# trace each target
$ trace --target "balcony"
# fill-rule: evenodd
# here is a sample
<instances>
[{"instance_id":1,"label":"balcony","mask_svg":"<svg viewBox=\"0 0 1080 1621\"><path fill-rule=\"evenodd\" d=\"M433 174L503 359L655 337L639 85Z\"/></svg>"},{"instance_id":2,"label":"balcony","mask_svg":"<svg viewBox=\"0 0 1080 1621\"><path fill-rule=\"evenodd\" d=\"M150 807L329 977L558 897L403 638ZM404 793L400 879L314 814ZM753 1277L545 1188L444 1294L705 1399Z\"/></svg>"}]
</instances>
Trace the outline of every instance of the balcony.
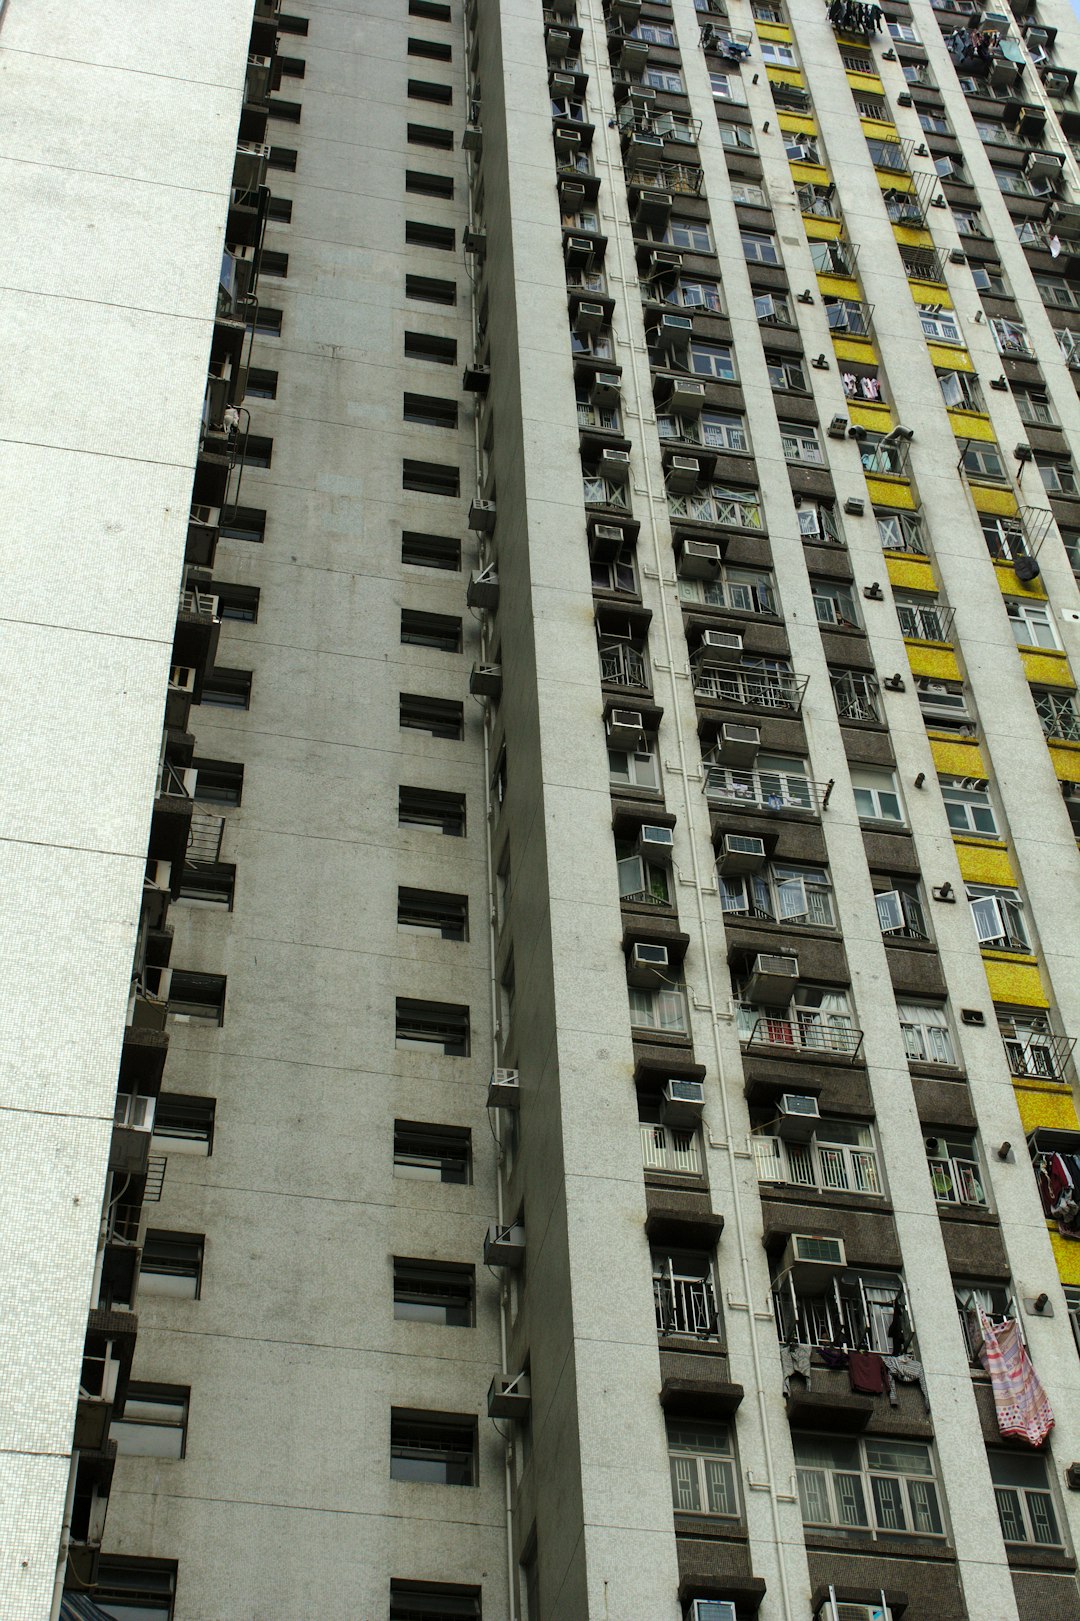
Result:
<instances>
[{"instance_id":1,"label":"balcony","mask_svg":"<svg viewBox=\"0 0 1080 1621\"><path fill-rule=\"evenodd\" d=\"M729 809L772 812L799 812L820 815L822 800L817 783L801 775L777 771L741 770L705 761L704 790L710 807Z\"/></svg>"},{"instance_id":2,"label":"balcony","mask_svg":"<svg viewBox=\"0 0 1080 1621\"><path fill-rule=\"evenodd\" d=\"M650 192L664 193L684 197L701 195L703 183L703 170L697 165L673 163L647 163L631 159L627 164L625 177L631 204L640 202L644 194Z\"/></svg>"},{"instance_id":3,"label":"balcony","mask_svg":"<svg viewBox=\"0 0 1080 1621\"><path fill-rule=\"evenodd\" d=\"M783 1184L823 1193L859 1194L877 1198L884 1196L884 1184L877 1153L875 1148L818 1140L818 1134L808 1142L788 1142L772 1135L753 1134L751 1141L758 1182ZM827 1138L828 1126L824 1123L819 1134ZM868 1134L868 1128L860 1128Z\"/></svg>"},{"instance_id":4,"label":"balcony","mask_svg":"<svg viewBox=\"0 0 1080 1621\"><path fill-rule=\"evenodd\" d=\"M923 607L905 603L897 603L897 614L902 635L905 639L948 643L951 639L955 613L954 608L935 605Z\"/></svg>"},{"instance_id":5,"label":"balcony","mask_svg":"<svg viewBox=\"0 0 1080 1621\"><path fill-rule=\"evenodd\" d=\"M197 776L195 769L176 766L166 761L160 767L152 816L149 855L152 860L171 862L173 873L179 874L185 857L193 817L193 797Z\"/></svg>"},{"instance_id":6,"label":"balcony","mask_svg":"<svg viewBox=\"0 0 1080 1621\"><path fill-rule=\"evenodd\" d=\"M695 666L693 676L694 696L708 702L757 708L796 716L800 711L809 678L779 671L707 668L699 662Z\"/></svg>"},{"instance_id":7,"label":"balcony","mask_svg":"<svg viewBox=\"0 0 1080 1621\"><path fill-rule=\"evenodd\" d=\"M811 1053L849 1063L854 1061L861 1048L863 1032L846 1023L826 1017L822 1019L803 1014L791 1019L746 1003L736 1003L740 1040L747 1051L783 1049L790 1053Z\"/></svg>"},{"instance_id":8,"label":"balcony","mask_svg":"<svg viewBox=\"0 0 1080 1621\"><path fill-rule=\"evenodd\" d=\"M1076 1192L1080 1169L1080 1132L1044 1128L1034 1130L1028 1138L1028 1147L1044 1214L1047 1220L1055 1222L1062 1233L1073 1238L1080 1236L1080 1204Z\"/></svg>"},{"instance_id":9,"label":"balcony","mask_svg":"<svg viewBox=\"0 0 1080 1621\"><path fill-rule=\"evenodd\" d=\"M1076 1039L1033 1027L1035 1022L1014 1021L998 1021L1010 1072L1014 1078L1048 1082L1066 1083L1069 1077L1067 1067Z\"/></svg>"},{"instance_id":10,"label":"balcony","mask_svg":"<svg viewBox=\"0 0 1080 1621\"><path fill-rule=\"evenodd\" d=\"M676 1128L666 1124L651 1124L643 1122L639 1125L643 1170L696 1177L701 1177L703 1166L700 1145L700 1134L696 1128Z\"/></svg>"},{"instance_id":11,"label":"balcony","mask_svg":"<svg viewBox=\"0 0 1080 1621\"><path fill-rule=\"evenodd\" d=\"M217 649L220 625L219 600L217 596L189 586L181 590L173 646L173 667L187 667L195 673L189 702L199 703L201 697L203 682L207 671L213 664ZM167 724L177 724L167 714Z\"/></svg>"}]
</instances>

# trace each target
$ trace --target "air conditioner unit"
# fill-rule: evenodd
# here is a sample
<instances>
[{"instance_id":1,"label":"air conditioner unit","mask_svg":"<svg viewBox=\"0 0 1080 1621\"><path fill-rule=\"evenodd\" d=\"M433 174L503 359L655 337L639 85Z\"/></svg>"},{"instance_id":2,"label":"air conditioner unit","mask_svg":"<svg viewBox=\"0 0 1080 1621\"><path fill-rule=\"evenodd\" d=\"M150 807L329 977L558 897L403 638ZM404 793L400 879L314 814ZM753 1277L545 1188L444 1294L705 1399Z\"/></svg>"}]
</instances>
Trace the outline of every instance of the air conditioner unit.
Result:
<instances>
[{"instance_id":1,"label":"air conditioner unit","mask_svg":"<svg viewBox=\"0 0 1080 1621\"><path fill-rule=\"evenodd\" d=\"M746 1001L772 1006L786 1006L790 1003L799 972L797 957L770 953L759 953L755 958L748 982L746 996Z\"/></svg>"},{"instance_id":2,"label":"air conditioner unit","mask_svg":"<svg viewBox=\"0 0 1080 1621\"><path fill-rule=\"evenodd\" d=\"M644 733L642 713L614 707L607 717L607 732L608 740L612 747L625 749L636 746L642 738Z\"/></svg>"},{"instance_id":3,"label":"air conditioner unit","mask_svg":"<svg viewBox=\"0 0 1080 1621\"><path fill-rule=\"evenodd\" d=\"M571 44L571 35L567 30L549 27L545 33L546 50L549 57L553 59L560 59L570 54Z\"/></svg>"},{"instance_id":4,"label":"air conditioner unit","mask_svg":"<svg viewBox=\"0 0 1080 1621\"><path fill-rule=\"evenodd\" d=\"M594 244L590 239L570 236L565 239L564 248L564 257L567 267L571 269L586 272L591 268L594 254Z\"/></svg>"},{"instance_id":5,"label":"air conditioner unit","mask_svg":"<svg viewBox=\"0 0 1080 1621\"><path fill-rule=\"evenodd\" d=\"M618 484L626 483L630 473L630 452L622 450L604 449L599 457L598 468L600 475L611 482Z\"/></svg>"},{"instance_id":6,"label":"air conditioner unit","mask_svg":"<svg viewBox=\"0 0 1080 1621\"><path fill-rule=\"evenodd\" d=\"M619 405L621 397L621 372L597 372L592 379L589 390L590 404L603 407Z\"/></svg>"},{"instance_id":7,"label":"air conditioner unit","mask_svg":"<svg viewBox=\"0 0 1080 1621\"><path fill-rule=\"evenodd\" d=\"M816 1097L794 1094L783 1094L778 1103L779 1124L777 1128L779 1137L791 1141L809 1141L820 1119L818 1104Z\"/></svg>"},{"instance_id":8,"label":"air conditioner unit","mask_svg":"<svg viewBox=\"0 0 1080 1621\"><path fill-rule=\"evenodd\" d=\"M487 394L490 385L491 373L489 365L473 365L464 369L462 385L464 391L480 394Z\"/></svg>"},{"instance_id":9,"label":"air conditioner unit","mask_svg":"<svg viewBox=\"0 0 1080 1621\"><path fill-rule=\"evenodd\" d=\"M686 540L681 549L678 561L678 572L680 577L714 580L720 568L722 559L721 547L716 543L691 540Z\"/></svg>"},{"instance_id":10,"label":"air conditioner unit","mask_svg":"<svg viewBox=\"0 0 1080 1621\"><path fill-rule=\"evenodd\" d=\"M573 326L575 331L580 334L596 333L605 323L605 310L602 304L584 301L578 304L573 320Z\"/></svg>"},{"instance_id":11,"label":"air conditioner unit","mask_svg":"<svg viewBox=\"0 0 1080 1621\"><path fill-rule=\"evenodd\" d=\"M644 132L631 132L626 141L626 159L658 158L663 156L664 140L660 135Z\"/></svg>"},{"instance_id":12,"label":"air conditioner unit","mask_svg":"<svg viewBox=\"0 0 1080 1621\"><path fill-rule=\"evenodd\" d=\"M477 124L469 124L463 134L461 143L463 150L476 154L480 153L482 149L482 127Z\"/></svg>"},{"instance_id":13,"label":"air conditioner unit","mask_svg":"<svg viewBox=\"0 0 1080 1621\"><path fill-rule=\"evenodd\" d=\"M264 183L270 151L269 145L250 142L240 142L237 147L232 179L234 188L247 191L257 190Z\"/></svg>"},{"instance_id":14,"label":"air conditioner unit","mask_svg":"<svg viewBox=\"0 0 1080 1621\"><path fill-rule=\"evenodd\" d=\"M682 266L682 254L659 250L651 253L649 259L649 271L656 276L680 272Z\"/></svg>"},{"instance_id":15,"label":"air conditioner unit","mask_svg":"<svg viewBox=\"0 0 1080 1621\"><path fill-rule=\"evenodd\" d=\"M550 88L553 94L573 94L576 88L575 75L558 72L553 72L549 78Z\"/></svg>"},{"instance_id":16,"label":"air conditioner unit","mask_svg":"<svg viewBox=\"0 0 1080 1621\"><path fill-rule=\"evenodd\" d=\"M622 40L622 45L618 57L618 62L621 68L627 72L634 73L642 71L648 62L649 50L647 42L629 38Z\"/></svg>"},{"instance_id":17,"label":"air conditioner unit","mask_svg":"<svg viewBox=\"0 0 1080 1621\"><path fill-rule=\"evenodd\" d=\"M687 456L673 456L667 464L665 478L667 489L673 493L690 493L696 488L700 477L700 467L696 458Z\"/></svg>"},{"instance_id":18,"label":"air conditioner unit","mask_svg":"<svg viewBox=\"0 0 1080 1621\"><path fill-rule=\"evenodd\" d=\"M1063 159L1059 154L1043 150L1031 152L1026 159L1023 169L1024 175L1029 178L1042 178L1057 179L1062 175Z\"/></svg>"},{"instance_id":19,"label":"air conditioner unit","mask_svg":"<svg viewBox=\"0 0 1080 1621\"><path fill-rule=\"evenodd\" d=\"M625 540L624 532L618 525L602 524L595 524L591 530L589 538L589 554L591 560L600 563L608 563L613 561L619 556Z\"/></svg>"},{"instance_id":20,"label":"air conditioner unit","mask_svg":"<svg viewBox=\"0 0 1080 1621\"><path fill-rule=\"evenodd\" d=\"M168 687L170 692L193 694L195 689L196 671L193 667L187 667L175 665L170 668Z\"/></svg>"},{"instance_id":21,"label":"air conditioner unit","mask_svg":"<svg viewBox=\"0 0 1080 1621\"><path fill-rule=\"evenodd\" d=\"M661 1112L664 1123L679 1125L693 1125L700 1119L704 1102L704 1085L700 1079L669 1078L663 1087Z\"/></svg>"},{"instance_id":22,"label":"air conditioner unit","mask_svg":"<svg viewBox=\"0 0 1080 1621\"><path fill-rule=\"evenodd\" d=\"M610 16L628 29L632 28L636 25L640 18L642 7L642 0L612 0L610 11Z\"/></svg>"},{"instance_id":23,"label":"air conditioner unit","mask_svg":"<svg viewBox=\"0 0 1080 1621\"><path fill-rule=\"evenodd\" d=\"M580 182L565 180L559 183L559 201L564 214L574 214L585 205L586 197L586 189Z\"/></svg>"},{"instance_id":24,"label":"air conditioner unit","mask_svg":"<svg viewBox=\"0 0 1080 1621\"><path fill-rule=\"evenodd\" d=\"M530 1402L530 1386L528 1376L523 1373L513 1377L495 1375L489 1388L487 1400L487 1410L489 1418L522 1421L528 1417Z\"/></svg>"},{"instance_id":25,"label":"air conditioner unit","mask_svg":"<svg viewBox=\"0 0 1080 1621\"><path fill-rule=\"evenodd\" d=\"M658 226L666 223L670 217L674 201L672 193L651 187L641 190L634 216L635 225Z\"/></svg>"},{"instance_id":26,"label":"air conditioner unit","mask_svg":"<svg viewBox=\"0 0 1080 1621\"><path fill-rule=\"evenodd\" d=\"M760 747L760 730L759 726L734 723L723 723L717 737L717 752L719 759L724 765L738 767L752 766Z\"/></svg>"},{"instance_id":27,"label":"air conditioner unit","mask_svg":"<svg viewBox=\"0 0 1080 1621\"><path fill-rule=\"evenodd\" d=\"M725 875L759 870L764 864L766 859L766 849L763 839L739 834L725 834L720 841L718 864L718 870Z\"/></svg>"},{"instance_id":28,"label":"air conditioner unit","mask_svg":"<svg viewBox=\"0 0 1080 1621\"><path fill-rule=\"evenodd\" d=\"M502 671L500 665L490 664L475 664L471 671L469 681L469 693L475 697L500 698L502 690Z\"/></svg>"},{"instance_id":29,"label":"air conditioner unit","mask_svg":"<svg viewBox=\"0 0 1080 1621\"><path fill-rule=\"evenodd\" d=\"M650 824L641 824L638 837L638 849L641 854L656 857L671 856L674 841L672 828Z\"/></svg>"},{"instance_id":30,"label":"air conditioner unit","mask_svg":"<svg viewBox=\"0 0 1080 1621\"><path fill-rule=\"evenodd\" d=\"M518 1268L523 1264L525 1251L525 1226L520 1223L504 1225L494 1223L488 1226L484 1241L483 1256L485 1264Z\"/></svg>"},{"instance_id":31,"label":"air conditioner unit","mask_svg":"<svg viewBox=\"0 0 1080 1621\"><path fill-rule=\"evenodd\" d=\"M553 142L556 154L560 158L564 159L576 155L581 149L581 137L580 132L560 126L556 126L553 131Z\"/></svg>"},{"instance_id":32,"label":"air conditioner unit","mask_svg":"<svg viewBox=\"0 0 1080 1621\"><path fill-rule=\"evenodd\" d=\"M490 1076L487 1097L487 1108L518 1108L520 1099L520 1078L518 1069L495 1068Z\"/></svg>"},{"instance_id":33,"label":"air conditioner unit","mask_svg":"<svg viewBox=\"0 0 1080 1621\"><path fill-rule=\"evenodd\" d=\"M807 1294L821 1293L829 1288L835 1274L846 1269L846 1256L843 1242L840 1238L808 1234L792 1234L784 1250L780 1265L780 1273L790 1273L797 1292Z\"/></svg>"},{"instance_id":34,"label":"air conditioner unit","mask_svg":"<svg viewBox=\"0 0 1080 1621\"><path fill-rule=\"evenodd\" d=\"M689 345L693 329L692 318L687 316L664 315L656 332L655 345L657 349L675 354L685 352Z\"/></svg>"},{"instance_id":35,"label":"air conditioner unit","mask_svg":"<svg viewBox=\"0 0 1080 1621\"><path fill-rule=\"evenodd\" d=\"M472 574L468 583L466 597L468 606L491 611L497 609L499 601L499 581L493 562L478 574Z\"/></svg>"},{"instance_id":36,"label":"air conditioner unit","mask_svg":"<svg viewBox=\"0 0 1080 1621\"><path fill-rule=\"evenodd\" d=\"M705 403L705 385L701 382L683 378L675 378L667 403L671 411L685 417L695 417L700 415Z\"/></svg>"},{"instance_id":37,"label":"air conditioner unit","mask_svg":"<svg viewBox=\"0 0 1080 1621\"><path fill-rule=\"evenodd\" d=\"M494 502L478 499L471 502L468 515L468 524L470 528L479 533L489 533L494 530L496 518L496 506Z\"/></svg>"},{"instance_id":38,"label":"air conditioner unit","mask_svg":"<svg viewBox=\"0 0 1080 1621\"><path fill-rule=\"evenodd\" d=\"M634 942L627 959L628 979L631 984L638 986L651 986L669 977L669 960L667 947L645 942Z\"/></svg>"},{"instance_id":39,"label":"air conditioner unit","mask_svg":"<svg viewBox=\"0 0 1080 1621\"><path fill-rule=\"evenodd\" d=\"M715 630L705 630L702 634L700 645L700 663L704 666L724 665L738 662L741 658L743 647L743 639L741 634Z\"/></svg>"},{"instance_id":40,"label":"air conditioner unit","mask_svg":"<svg viewBox=\"0 0 1080 1621\"><path fill-rule=\"evenodd\" d=\"M828 437L835 439L846 439L848 425L848 419L841 415L835 415L830 421L827 431Z\"/></svg>"},{"instance_id":41,"label":"air conditioner unit","mask_svg":"<svg viewBox=\"0 0 1080 1621\"><path fill-rule=\"evenodd\" d=\"M737 1611L734 1603L727 1600L699 1599L693 1601L687 1614L687 1621L737 1621Z\"/></svg>"},{"instance_id":42,"label":"air conditioner unit","mask_svg":"<svg viewBox=\"0 0 1080 1621\"><path fill-rule=\"evenodd\" d=\"M836 1621L892 1621L892 1611L887 1607L877 1604L846 1603L837 1602L835 1609ZM827 1606L820 1614L820 1621L833 1621L833 1609Z\"/></svg>"},{"instance_id":43,"label":"air conditioner unit","mask_svg":"<svg viewBox=\"0 0 1080 1621\"><path fill-rule=\"evenodd\" d=\"M486 255L487 238L486 231L475 227L466 227L462 234L462 240L464 251L481 259Z\"/></svg>"}]
</instances>

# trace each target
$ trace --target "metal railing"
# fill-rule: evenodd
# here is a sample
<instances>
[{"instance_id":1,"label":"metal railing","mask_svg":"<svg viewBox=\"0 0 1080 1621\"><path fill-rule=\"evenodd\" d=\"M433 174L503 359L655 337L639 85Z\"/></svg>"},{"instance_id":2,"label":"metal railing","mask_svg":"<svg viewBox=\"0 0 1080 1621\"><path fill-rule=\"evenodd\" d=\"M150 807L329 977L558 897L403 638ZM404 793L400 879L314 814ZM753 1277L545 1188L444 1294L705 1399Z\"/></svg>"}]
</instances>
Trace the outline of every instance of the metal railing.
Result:
<instances>
[{"instance_id":1,"label":"metal railing","mask_svg":"<svg viewBox=\"0 0 1080 1621\"><path fill-rule=\"evenodd\" d=\"M1035 697L1035 706L1044 735L1049 738L1080 742L1080 720L1071 698L1045 692Z\"/></svg>"},{"instance_id":2,"label":"metal railing","mask_svg":"<svg viewBox=\"0 0 1080 1621\"><path fill-rule=\"evenodd\" d=\"M710 581L680 578L678 587L680 600L752 615L776 615L776 603L769 585L727 580L722 577Z\"/></svg>"},{"instance_id":3,"label":"metal railing","mask_svg":"<svg viewBox=\"0 0 1080 1621\"><path fill-rule=\"evenodd\" d=\"M737 1009L741 1040L747 1048L782 1047L801 1052L829 1053L851 1060L857 1056L863 1040L863 1032L849 1025L798 1015L793 1019L762 1011L749 1004L739 1004Z\"/></svg>"},{"instance_id":4,"label":"metal railing","mask_svg":"<svg viewBox=\"0 0 1080 1621\"><path fill-rule=\"evenodd\" d=\"M1067 1081L1066 1067L1075 1044L1075 1039L1047 1032L1011 1031L1002 1026L1001 1033L1004 1047L1011 1074L1015 1077L1060 1082Z\"/></svg>"},{"instance_id":5,"label":"metal railing","mask_svg":"<svg viewBox=\"0 0 1080 1621\"><path fill-rule=\"evenodd\" d=\"M699 666L693 671L694 696L721 703L733 703L778 711L799 713L809 677L778 673L756 674L739 670L706 669Z\"/></svg>"},{"instance_id":6,"label":"metal railing","mask_svg":"<svg viewBox=\"0 0 1080 1621\"><path fill-rule=\"evenodd\" d=\"M159 769L156 791L158 795L170 797L192 798L196 774L191 768L180 769L164 761Z\"/></svg>"},{"instance_id":7,"label":"metal railing","mask_svg":"<svg viewBox=\"0 0 1080 1621\"><path fill-rule=\"evenodd\" d=\"M214 619L218 618L219 599L216 595L195 589L183 588L179 594L179 612L194 614Z\"/></svg>"},{"instance_id":8,"label":"metal railing","mask_svg":"<svg viewBox=\"0 0 1080 1621\"><path fill-rule=\"evenodd\" d=\"M879 697L878 683L874 676L857 672L845 672L830 678L838 717L843 721L880 723L882 718Z\"/></svg>"},{"instance_id":9,"label":"metal railing","mask_svg":"<svg viewBox=\"0 0 1080 1621\"><path fill-rule=\"evenodd\" d=\"M902 635L908 639L945 642L951 641L955 612L954 608L935 605L922 607L909 604L897 603L897 614Z\"/></svg>"},{"instance_id":10,"label":"metal railing","mask_svg":"<svg viewBox=\"0 0 1080 1621\"><path fill-rule=\"evenodd\" d=\"M946 281L944 266L945 262L944 256L939 250L901 245L900 252L906 276L910 279L944 285Z\"/></svg>"},{"instance_id":11,"label":"metal railing","mask_svg":"<svg viewBox=\"0 0 1080 1621\"><path fill-rule=\"evenodd\" d=\"M659 1335L689 1335L704 1339L718 1339L718 1316L712 1279L688 1277L672 1273L653 1278L654 1302L657 1331Z\"/></svg>"},{"instance_id":12,"label":"metal railing","mask_svg":"<svg viewBox=\"0 0 1080 1621\"><path fill-rule=\"evenodd\" d=\"M701 194L703 179L703 171L699 166L683 164L667 164L645 165L638 163L626 171L625 179L628 186L635 186L642 189L658 190L681 195L697 196Z\"/></svg>"},{"instance_id":13,"label":"metal railing","mask_svg":"<svg viewBox=\"0 0 1080 1621\"><path fill-rule=\"evenodd\" d=\"M647 664L644 655L633 647L617 645L601 647L599 651L601 680L609 683L646 690L650 687Z\"/></svg>"},{"instance_id":14,"label":"metal railing","mask_svg":"<svg viewBox=\"0 0 1080 1621\"><path fill-rule=\"evenodd\" d=\"M193 811L185 854L185 864L195 866L216 865L220 857L226 818L199 811Z\"/></svg>"},{"instance_id":15,"label":"metal railing","mask_svg":"<svg viewBox=\"0 0 1080 1621\"><path fill-rule=\"evenodd\" d=\"M776 771L741 770L706 761L704 791L709 803L732 808L778 811L791 810L819 814L821 802L817 783L801 775Z\"/></svg>"},{"instance_id":16,"label":"metal railing","mask_svg":"<svg viewBox=\"0 0 1080 1621\"><path fill-rule=\"evenodd\" d=\"M643 1169L694 1175L700 1175L702 1167L699 1133L694 1129L675 1129L667 1125L643 1123L639 1125Z\"/></svg>"},{"instance_id":17,"label":"metal railing","mask_svg":"<svg viewBox=\"0 0 1080 1621\"><path fill-rule=\"evenodd\" d=\"M815 1139L808 1143L787 1143L777 1137L754 1135L751 1140L758 1180L783 1182L824 1191L851 1192L880 1196L884 1189L877 1153L871 1148L819 1142Z\"/></svg>"}]
</instances>

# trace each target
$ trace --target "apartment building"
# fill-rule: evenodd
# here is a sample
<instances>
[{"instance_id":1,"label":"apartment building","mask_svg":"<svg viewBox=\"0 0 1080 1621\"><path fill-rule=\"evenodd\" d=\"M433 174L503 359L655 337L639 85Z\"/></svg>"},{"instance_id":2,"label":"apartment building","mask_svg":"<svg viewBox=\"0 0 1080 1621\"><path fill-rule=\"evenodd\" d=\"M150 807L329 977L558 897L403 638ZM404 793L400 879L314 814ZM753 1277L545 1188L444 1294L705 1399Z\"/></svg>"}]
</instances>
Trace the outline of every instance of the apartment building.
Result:
<instances>
[{"instance_id":1,"label":"apartment building","mask_svg":"<svg viewBox=\"0 0 1080 1621\"><path fill-rule=\"evenodd\" d=\"M9 383L3 393L5 672L3 1158L0 1613L6 1621L645 1621L1077 1621L1080 1530L1080 993L1074 923L1080 901L1080 171L1079 32L1067 5L789 0L191 0L153 20L127 0L91 14L9 0L0 17Z\"/></svg>"}]
</instances>

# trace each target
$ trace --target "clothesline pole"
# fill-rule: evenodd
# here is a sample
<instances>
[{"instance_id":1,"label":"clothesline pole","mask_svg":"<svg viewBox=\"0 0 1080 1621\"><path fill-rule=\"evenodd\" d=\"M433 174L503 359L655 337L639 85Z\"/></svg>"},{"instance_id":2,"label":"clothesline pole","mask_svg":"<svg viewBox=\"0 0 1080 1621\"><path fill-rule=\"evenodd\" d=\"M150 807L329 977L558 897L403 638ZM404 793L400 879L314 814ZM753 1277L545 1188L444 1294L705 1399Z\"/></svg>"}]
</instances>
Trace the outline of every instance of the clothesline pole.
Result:
<instances>
[{"instance_id":1,"label":"clothesline pole","mask_svg":"<svg viewBox=\"0 0 1080 1621\"><path fill-rule=\"evenodd\" d=\"M834 1586L830 1585L829 1590L829 1594L831 1613L831 1621L840 1621L838 1606Z\"/></svg>"}]
</instances>

